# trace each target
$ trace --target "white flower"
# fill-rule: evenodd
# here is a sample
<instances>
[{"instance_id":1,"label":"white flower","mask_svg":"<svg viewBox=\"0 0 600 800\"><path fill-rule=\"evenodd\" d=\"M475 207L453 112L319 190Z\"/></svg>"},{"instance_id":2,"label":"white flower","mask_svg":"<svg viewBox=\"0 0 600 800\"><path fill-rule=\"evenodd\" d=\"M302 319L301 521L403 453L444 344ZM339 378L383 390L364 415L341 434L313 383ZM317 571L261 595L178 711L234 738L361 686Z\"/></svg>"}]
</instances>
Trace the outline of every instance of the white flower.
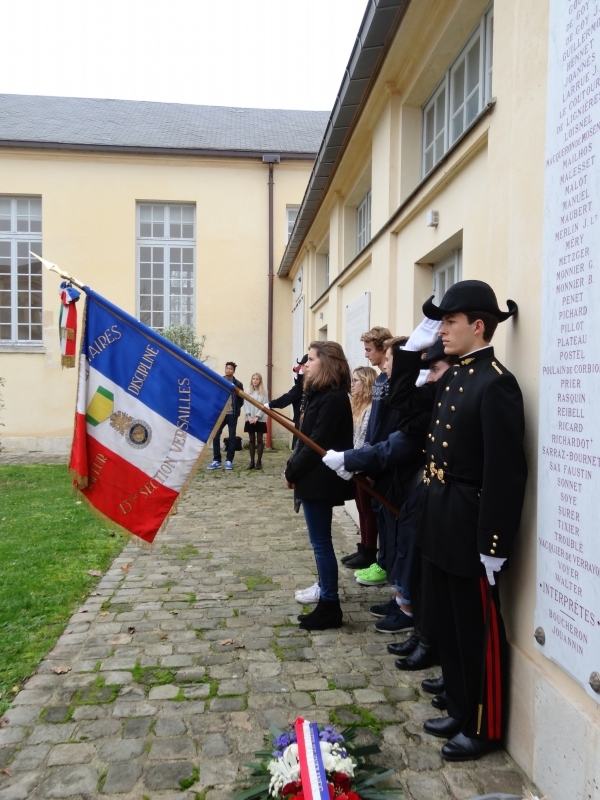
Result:
<instances>
[{"instance_id":1,"label":"white flower","mask_svg":"<svg viewBox=\"0 0 600 800\"><path fill-rule=\"evenodd\" d=\"M298 757L298 747L295 742L285 749L282 756L269 762L267 768L272 776L269 789L271 795L276 796L286 783L298 781L300 777L300 769Z\"/></svg>"}]
</instances>

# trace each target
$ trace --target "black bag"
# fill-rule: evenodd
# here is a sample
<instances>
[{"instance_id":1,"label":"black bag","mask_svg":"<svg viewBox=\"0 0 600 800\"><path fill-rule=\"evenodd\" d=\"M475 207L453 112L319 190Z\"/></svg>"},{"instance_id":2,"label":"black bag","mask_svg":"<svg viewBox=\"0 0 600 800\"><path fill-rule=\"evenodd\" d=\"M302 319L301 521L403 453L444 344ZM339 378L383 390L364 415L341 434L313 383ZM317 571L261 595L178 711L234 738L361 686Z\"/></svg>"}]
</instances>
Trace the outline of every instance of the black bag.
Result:
<instances>
[{"instance_id":1,"label":"black bag","mask_svg":"<svg viewBox=\"0 0 600 800\"><path fill-rule=\"evenodd\" d=\"M235 451L243 451L242 439L240 436L235 436ZM226 451L228 446L229 441L229 437L225 437L223 440L223 447Z\"/></svg>"}]
</instances>

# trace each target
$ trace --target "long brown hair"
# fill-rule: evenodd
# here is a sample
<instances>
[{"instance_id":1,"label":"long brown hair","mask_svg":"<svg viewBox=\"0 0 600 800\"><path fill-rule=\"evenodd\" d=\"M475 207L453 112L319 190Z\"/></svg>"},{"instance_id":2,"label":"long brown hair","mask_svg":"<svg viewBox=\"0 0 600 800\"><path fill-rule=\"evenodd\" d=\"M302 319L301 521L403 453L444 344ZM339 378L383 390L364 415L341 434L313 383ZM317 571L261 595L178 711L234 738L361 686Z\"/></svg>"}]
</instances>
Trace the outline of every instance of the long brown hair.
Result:
<instances>
[{"instance_id":1,"label":"long brown hair","mask_svg":"<svg viewBox=\"0 0 600 800\"><path fill-rule=\"evenodd\" d=\"M310 375L305 375L304 390L324 391L322 390L343 388L349 392L351 387L350 369L342 347L339 343L332 341L312 341L308 349L315 349L320 361L320 370L312 380Z\"/></svg>"},{"instance_id":2,"label":"long brown hair","mask_svg":"<svg viewBox=\"0 0 600 800\"><path fill-rule=\"evenodd\" d=\"M351 403L353 418L356 422L361 418L364 412L372 403L372 388L376 378L376 371L371 367L362 366L353 370L353 375L357 375L361 379L362 387L360 393L351 395Z\"/></svg>"}]
</instances>

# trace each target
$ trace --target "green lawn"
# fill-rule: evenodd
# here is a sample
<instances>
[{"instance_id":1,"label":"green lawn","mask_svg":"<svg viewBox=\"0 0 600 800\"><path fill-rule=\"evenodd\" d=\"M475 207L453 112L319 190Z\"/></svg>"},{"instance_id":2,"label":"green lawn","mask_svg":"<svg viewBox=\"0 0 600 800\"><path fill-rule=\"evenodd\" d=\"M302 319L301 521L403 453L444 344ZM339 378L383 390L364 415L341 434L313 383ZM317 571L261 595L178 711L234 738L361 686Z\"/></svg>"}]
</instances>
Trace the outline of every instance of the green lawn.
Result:
<instances>
[{"instance_id":1,"label":"green lawn","mask_svg":"<svg viewBox=\"0 0 600 800\"><path fill-rule=\"evenodd\" d=\"M65 466L0 466L0 716L14 696L14 689L33 673L39 661L51 648L61 633L69 617L94 588L99 579L86 574L88 569L105 570L124 546L120 535L114 535L71 494L71 481Z\"/></svg>"}]
</instances>

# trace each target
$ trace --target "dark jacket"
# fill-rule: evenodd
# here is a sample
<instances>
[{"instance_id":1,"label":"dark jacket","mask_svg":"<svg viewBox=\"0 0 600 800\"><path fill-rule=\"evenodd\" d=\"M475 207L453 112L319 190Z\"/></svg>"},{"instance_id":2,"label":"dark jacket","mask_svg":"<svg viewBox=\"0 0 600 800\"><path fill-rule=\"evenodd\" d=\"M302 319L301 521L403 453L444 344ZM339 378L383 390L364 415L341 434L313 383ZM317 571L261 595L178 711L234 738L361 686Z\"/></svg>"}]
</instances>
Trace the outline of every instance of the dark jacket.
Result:
<instances>
[{"instance_id":1,"label":"dark jacket","mask_svg":"<svg viewBox=\"0 0 600 800\"><path fill-rule=\"evenodd\" d=\"M241 409L243 408L244 400L238 394L233 394L232 397L233 409L233 413L236 417L236 418L240 416ZM243 391L243 383L238 380L233 376L230 382ZM226 376L222 376L227 380L230 380Z\"/></svg>"},{"instance_id":2,"label":"dark jacket","mask_svg":"<svg viewBox=\"0 0 600 800\"><path fill-rule=\"evenodd\" d=\"M344 453L344 466L348 471L357 472L364 472L368 475L394 471L393 491L387 497L398 509L407 498L407 492L412 486L415 473L423 467L425 432L420 435L410 435L396 430L386 440L375 445L366 445L362 448L355 450L349 450Z\"/></svg>"},{"instance_id":3,"label":"dark jacket","mask_svg":"<svg viewBox=\"0 0 600 800\"><path fill-rule=\"evenodd\" d=\"M297 425L300 414L300 408L303 391L304 375L296 375L294 386L285 394L269 402L269 407L276 409L285 408L291 404L293 408L293 421Z\"/></svg>"},{"instance_id":4,"label":"dark jacket","mask_svg":"<svg viewBox=\"0 0 600 800\"><path fill-rule=\"evenodd\" d=\"M516 379L495 357L491 346L458 360L437 383L414 387L422 361L419 354L395 348L392 378L388 400L389 404L399 409L403 420L408 420L423 412L433 412L426 445L426 485L420 527L421 544L424 556L449 573L467 578L484 575L478 554L507 558L519 526L527 476L527 467L523 448L524 416L522 395Z\"/></svg>"},{"instance_id":5,"label":"dark jacket","mask_svg":"<svg viewBox=\"0 0 600 800\"><path fill-rule=\"evenodd\" d=\"M353 446L353 420L348 392L343 387L335 390L323 391L310 391L305 394L304 412L300 424L300 430L326 450L333 449L341 452ZM285 473L286 480L295 485L295 499L330 499L334 505L342 505L344 501L354 498L354 482L344 480L322 462L322 456L299 439L288 462Z\"/></svg>"}]
</instances>

